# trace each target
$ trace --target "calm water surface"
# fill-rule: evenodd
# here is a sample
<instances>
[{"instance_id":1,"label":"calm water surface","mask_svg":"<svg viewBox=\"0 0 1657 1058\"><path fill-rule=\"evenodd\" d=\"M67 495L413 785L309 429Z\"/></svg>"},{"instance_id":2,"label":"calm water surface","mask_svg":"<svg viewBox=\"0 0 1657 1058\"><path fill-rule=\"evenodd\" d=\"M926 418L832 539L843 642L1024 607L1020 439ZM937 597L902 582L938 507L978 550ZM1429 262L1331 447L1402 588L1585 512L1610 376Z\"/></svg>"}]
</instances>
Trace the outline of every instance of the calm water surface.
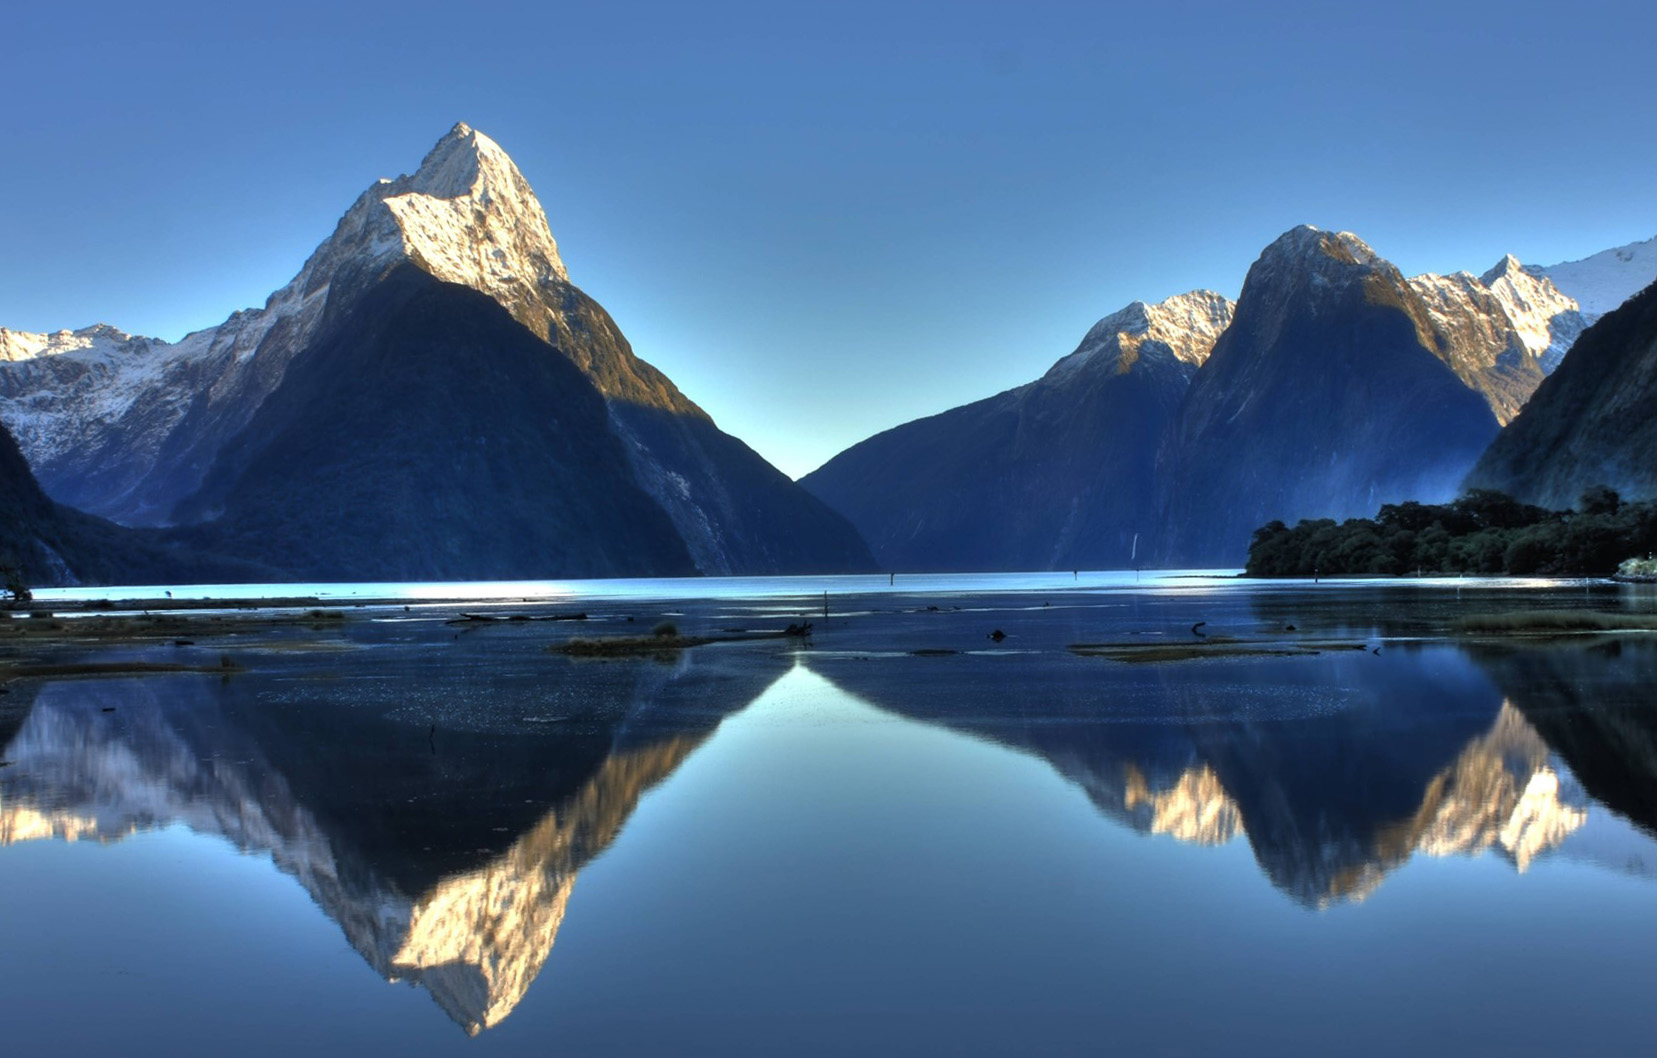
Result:
<instances>
[{"instance_id":1,"label":"calm water surface","mask_svg":"<svg viewBox=\"0 0 1657 1058\"><path fill-rule=\"evenodd\" d=\"M811 643L719 643L670 657L584 663L543 650L567 635L630 632L667 617L689 633L770 626L821 607L816 581L743 592L588 587L589 621L457 624L442 606L384 607L337 625L160 646L83 647L76 658L234 656L243 673L12 681L0 712L0 1000L8 1054L1190 1054L1646 1054L1655 1047L1657 969L1657 640L1636 634L1535 643L1450 641L1437 634L1457 613L1538 607L1651 608L1651 597L1599 585L1240 585L1199 580L1078 584L1084 575L839 591ZM1187 643L1199 632L1318 647L1319 653L1131 665L1070 652L1076 642ZM568 595L514 590L371 598L534 598L561 607Z\"/></svg>"}]
</instances>

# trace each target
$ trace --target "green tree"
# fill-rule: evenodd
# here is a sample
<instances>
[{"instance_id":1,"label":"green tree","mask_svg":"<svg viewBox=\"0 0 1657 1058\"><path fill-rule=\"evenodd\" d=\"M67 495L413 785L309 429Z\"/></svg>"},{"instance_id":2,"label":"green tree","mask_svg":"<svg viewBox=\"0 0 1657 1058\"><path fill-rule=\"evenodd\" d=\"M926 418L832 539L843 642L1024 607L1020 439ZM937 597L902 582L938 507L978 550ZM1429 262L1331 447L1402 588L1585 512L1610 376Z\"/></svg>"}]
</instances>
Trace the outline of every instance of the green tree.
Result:
<instances>
[{"instance_id":1,"label":"green tree","mask_svg":"<svg viewBox=\"0 0 1657 1058\"><path fill-rule=\"evenodd\" d=\"M1615 515L1623 504L1619 493L1604 484L1598 484L1588 487L1580 496L1578 510L1587 515Z\"/></svg>"}]
</instances>

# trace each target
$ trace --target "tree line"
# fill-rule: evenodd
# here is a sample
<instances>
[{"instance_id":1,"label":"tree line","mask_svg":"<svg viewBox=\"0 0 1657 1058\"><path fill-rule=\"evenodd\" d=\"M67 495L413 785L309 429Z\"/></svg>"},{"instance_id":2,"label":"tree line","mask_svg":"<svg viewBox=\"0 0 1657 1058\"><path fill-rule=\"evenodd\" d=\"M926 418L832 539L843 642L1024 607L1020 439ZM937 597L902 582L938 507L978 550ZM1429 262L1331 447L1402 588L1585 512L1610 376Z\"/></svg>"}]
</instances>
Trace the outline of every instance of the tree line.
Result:
<instances>
[{"instance_id":1,"label":"tree line","mask_svg":"<svg viewBox=\"0 0 1657 1058\"><path fill-rule=\"evenodd\" d=\"M1276 520L1253 532L1245 574L1256 576L1479 574L1596 576L1613 574L1624 560L1657 552L1657 502L1624 502L1617 492L1601 484L1585 490L1576 509L1554 511L1523 503L1500 491L1475 489L1446 505L1411 502L1383 505L1374 518L1304 520L1292 527Z\"/></svg>"}]
</instances>

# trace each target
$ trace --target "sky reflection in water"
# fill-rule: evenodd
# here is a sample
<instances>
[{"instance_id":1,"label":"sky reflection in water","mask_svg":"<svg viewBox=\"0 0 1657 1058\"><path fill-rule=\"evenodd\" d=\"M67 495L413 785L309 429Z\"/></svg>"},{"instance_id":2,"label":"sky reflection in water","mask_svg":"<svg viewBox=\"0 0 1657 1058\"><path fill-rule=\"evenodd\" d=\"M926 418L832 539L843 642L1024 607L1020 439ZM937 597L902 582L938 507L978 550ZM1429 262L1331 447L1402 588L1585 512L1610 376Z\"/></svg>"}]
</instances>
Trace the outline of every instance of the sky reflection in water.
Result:
<instances>
[{"instance_id":1,"label":"sky reflection in water","mask_svg":"<svg viewBox=\"0 0 1657 1058\"><path fill-rule=\"evenodd\" d=\"M18 1053L350 1053L806 1053L1124 1049L1141 1053L1432 1052L1629 1053L1649 1040L1650 938L1657 921L1657 727L1644 698L1657 674L1657 647L1636 638L1525 649L1408 644L1384 638L1415 611L1362 599L1326 609L1257 596L1206 612L1218 625L1296 621L1375 637L1384 650L1132 667L1053 650L1093 620L1121 630L1186 622L1188 601L1078 615L1058 606L982 617L908 613L883 617L876 639L943 643L948 621L1009 623L1024 653L909 657L846 632L811 651L702 649L673 663L580 664L540 653L544 629L497 628L456 640L436 622L362 622L329 654L271 650L245 675L15 684L0 716L0 980Z\"/></svg>"}]
</instances>

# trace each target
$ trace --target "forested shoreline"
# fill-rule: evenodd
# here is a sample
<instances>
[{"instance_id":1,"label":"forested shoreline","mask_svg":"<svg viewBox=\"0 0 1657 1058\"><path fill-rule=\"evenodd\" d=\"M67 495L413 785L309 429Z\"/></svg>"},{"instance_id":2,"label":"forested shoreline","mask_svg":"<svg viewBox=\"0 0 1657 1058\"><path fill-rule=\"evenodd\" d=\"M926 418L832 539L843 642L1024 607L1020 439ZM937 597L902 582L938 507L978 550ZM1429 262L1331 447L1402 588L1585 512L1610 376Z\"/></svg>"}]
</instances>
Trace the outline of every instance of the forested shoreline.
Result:
<instances>
[{"instance_id":1,"label":"forested shoreline","mask_svg":"<svg viewBox=\"0 0 1657 1058\"><path fill-rule=\"evenodd\" d=\"M1574 510L1550 510L1521 502L1500 491L1475 489L1446 505L1411 502L1383 505L1374 518L1304 520L1292 527L1276 520L1254 531L1244 574L1252 576L1414 575L1419 574L1610 575L1623 561L1657 552L1657 502L1624 502L1618 493L1604 485L1586 489Z\"/></svg>"}]
</instances>

